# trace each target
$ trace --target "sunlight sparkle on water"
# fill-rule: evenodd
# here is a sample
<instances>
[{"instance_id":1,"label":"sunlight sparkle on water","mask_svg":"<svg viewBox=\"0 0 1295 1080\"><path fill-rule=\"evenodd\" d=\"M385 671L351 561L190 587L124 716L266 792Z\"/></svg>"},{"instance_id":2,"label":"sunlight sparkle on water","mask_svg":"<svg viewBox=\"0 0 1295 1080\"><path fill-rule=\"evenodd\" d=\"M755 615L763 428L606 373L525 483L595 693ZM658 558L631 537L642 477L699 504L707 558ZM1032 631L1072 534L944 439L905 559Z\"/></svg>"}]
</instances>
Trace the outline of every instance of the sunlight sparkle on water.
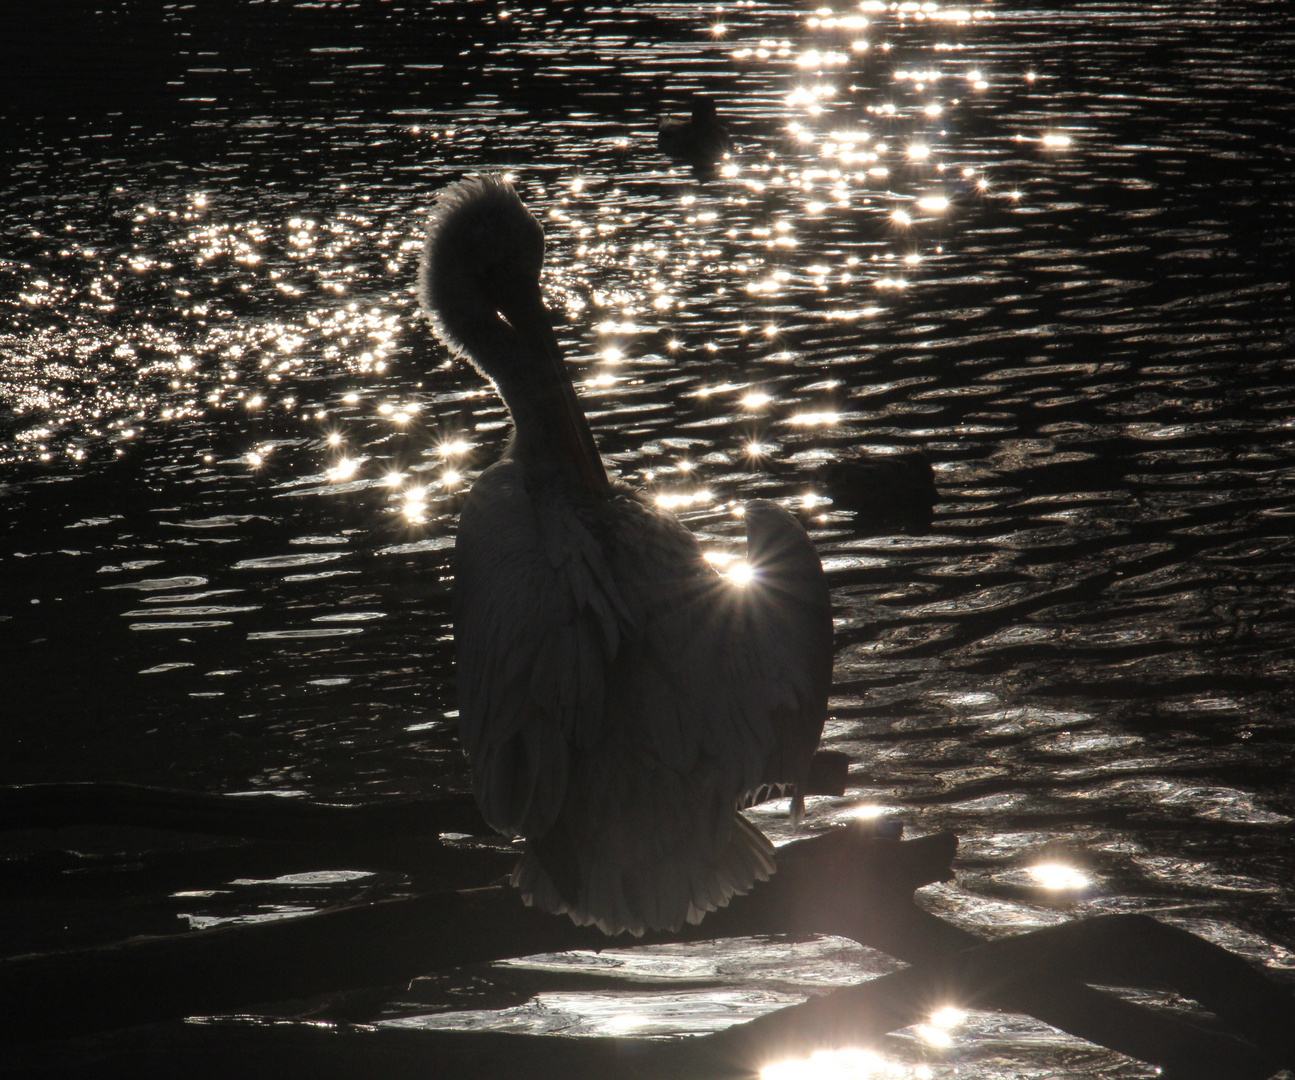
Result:
<instances>
[{"instance_id":1,"label":"sunlight sparkle on water","mask_svg":"<svg viewBox=\"0 0 1295 1080\"><path fill-rule=\"evenodd\" d=\"M713 498L712 492L705 490L689 493L663 493L656 495L655 502L663 508L668 509L691 506L700 503L710 502Z\"/></svg>"},{"instance_id":2,"label":"sunlight sparkle on water","mask_svg":"<svg viewBox=\"0 0 1295 1080\"><path fill-rule=\"evenodd\" d=\"M931 1046L946 1047L953 1045L953 1039L949 1032L943 1028L930 1025L916 1025L913 1029L922 1040Z\"/></svg>"},{"instance_id":3,"label":"sunlight sparkle on water","mask_svg":"<svg viewBox=\"0 0 1295 1080\"><path fill-rule=\"evenodd\" d=\"M936 1028L950 1029L962 1023L966 1017L966 1012L953 1006L946 1006L932 1013L930 1019L930 1024Z\"/></svg>"},{"instance_id":4,"label":"sunlight sparkle on water","mask_svg":"<svg viewBox=\"0 0 1295 1080\"><path fill-rule=\"evenodd\" d=\"M851 809L848 816L855 818L867 820L877 818L883 816L887 813L887 808L883 806L875 804L865 804Z\"/></svg>"},{"instance_id":5,"label":"sunlight sparkle on water","mask_svg":"<svg viewBox=\"0 0 1295 1080\"><path fill-rule=\"evenodd\" d=\"M1087 888L1091 883L1089 877L1076 869L1063 864L1045 863L1029 867L1029 873L1042 888L1053 890L1074 890Z\"/></svg>"},{"instance_id":6,"label":"sunlight sparkle on water","mask_svg":"<svg viewBox=\"0 0 1295 1080\"><path fill-rule=\"evenodd\" d=\"M857 1049L815 1051L809 1058L779 1062L764 1066L759 1073L760 1080L861 1080L872 1077L892 1077L913 1076L921 1079L931 1075L924 1065L913 1068L886 1060L874 1051Z\"/></svg>"},{"instance_id":7,"label":"sunlight sparkle on water","mask_svg":"<svg viewBox=\"0 0 1295 1080\"><path fill-rule=\"evenodd\" d=\"M333 482L348 480L353 477L359 467L359 461L349 458L342 458L331 468L327 470L326 475Z\"/></svg>"}]
</instances>

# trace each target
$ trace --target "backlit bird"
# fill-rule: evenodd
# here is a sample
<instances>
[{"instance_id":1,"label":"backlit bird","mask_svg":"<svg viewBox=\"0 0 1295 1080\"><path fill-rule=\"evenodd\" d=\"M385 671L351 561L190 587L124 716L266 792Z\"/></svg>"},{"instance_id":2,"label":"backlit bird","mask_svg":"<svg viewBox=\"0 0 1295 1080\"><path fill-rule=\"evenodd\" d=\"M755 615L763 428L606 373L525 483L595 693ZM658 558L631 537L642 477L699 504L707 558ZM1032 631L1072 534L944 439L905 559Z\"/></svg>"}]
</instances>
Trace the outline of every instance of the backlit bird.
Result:
<instances>
[{"instance_id":1,"label":"backlit bird","mask_svg":"<svg viewBox=\"0 0 1295 1080\"><path fill-rule=\"evenodd\" d=\"M832 662L831 609L821 563L795 517L769 502L746 504L750 582L744 587L717 573L683 524L607 476L555 337L540 291L544 233L507 182L493 175L456 182L441 192L432 213L419 273L419 299L440 341L491 380L510 411L515 429L501 459L477 478L462 508L454 556L454 618L461 739L470 760L475 796L488 823L506 835L525 837L524 853L513 878L528 902L613 933L675 928L723 905L774 871L774 848L738 810L763 785L802 783L824 723Z\"/></svg>"},{"instance_id":2,"label":"backlit bird","mask_svg":"<svg viewBox=\"0 0 1295 1080\"><path fill-rule=\"evenodd\" d=\"M720 123L714 100L697 94L692 101L690 119L664 118L659 123L658 148L669 157L690 163L696 169L711 169L722 156L733 151L733 143L725 127Z\"/></svg>"}]
</instances>

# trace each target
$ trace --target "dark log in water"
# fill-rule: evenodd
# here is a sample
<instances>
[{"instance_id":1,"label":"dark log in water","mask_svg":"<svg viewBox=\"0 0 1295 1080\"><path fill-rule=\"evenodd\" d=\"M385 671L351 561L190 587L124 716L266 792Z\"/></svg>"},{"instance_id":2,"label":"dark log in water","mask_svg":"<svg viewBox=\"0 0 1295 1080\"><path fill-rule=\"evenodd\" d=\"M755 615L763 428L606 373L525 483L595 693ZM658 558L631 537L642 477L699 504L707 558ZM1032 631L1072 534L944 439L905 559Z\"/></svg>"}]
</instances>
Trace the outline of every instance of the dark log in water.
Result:
<instances>
[{"instance_id":1,"label":"dark log in water","mask_svg":"<svg viewBox=\"0 0 1295 1080\"><path fill-rule=\"evenodd\" d=\"M81 825L147 828L269 840L293 840L341 843L356 839L434 837L442 833L485 835L491 832L470 794L421 799L394 799L358 805L325 804L275 796L271 793L243 796L199 793L124 783L55 783L0 787L0 829L59 828ZM805 795L843 795L850 755L821 749L811 761Z\"/></svg>"},{"instance_id":2,"label":"dark log in water","mask_svg":"<svg viewBox=\"0 0 1295 1080\"><path fill-rule=\"evenodd\" d=\"M842 934L911 962L913 967L708 1037L635 1044L622 1039L554 1040L501 1034L417 1033L417 1040L364 1039L339 1056L339 1042L285 1032L285 1043L257 1051L258 1066L271 1066L287 1052L321 1058L311 1075L337 1075L337 1064L378 1043L391 1067L367 1075L403 1075L433 1055L443 1076L496 1072L529 1060L531 1075L680 1075L748 1075L762 1064L832 1046L859 1045L924 1018L934 1002L1028 1013L1074 1034L1160 1066L1172 1077L1264 1077L1294 1061L1295 1008L1289 995L1240 959L1201 939L1137 915L1092 919L987 943L913 906L913 889L948 876L957 841L943 834L906 842L879 839L854 826L789 845L780 852L780 871L771 882L679 934L645 936L644 943L756 934ZM602 934L518 905L515 891L501 886L345 907L285 922L229 927L78 952L11 959L0 965L0 991L12 1004L0 1020L0 1036L14 1043L187 1016L245 1010L255 1003L364 986L396 984L433 969L536 953L606 946ZM1233 1035L1135 1005L1084 983L1172 988L1198 1000L1236 1030ZM204 1065L246 1071L249 1044L208 1031L200 1035ZM196 1049L179 1039L167 1067L182 1067ZM396 1042L409 1046L409 1059L391 1051Z\"/></svg>"},{"instance_id":3,"label":"dark log in water","mask_svg":"<svg viewBox=\"0 0 1295 1080\"><path fill-rule=\"evenodd\" d=\"M522 906L512 887L495 886L350 905L288 920L217 927L185 934L140 938L100 948L13 958L0 962L0 995L15 1004L0 1014L0 1041L55 1037L194 1015L246 1010L255 1004L377 985L396 985L438 969L538 953L605 947L610 940L599 931ZM779 871L769 883L680 933L644 936L643 943L776 933L815 934L822 912L861 908L857 930L861 940L900 957L914 948L929 918L911 904L913 889L947 877L957 841L944 835L906 842L876 840L845 829L785 846L779 854ZM824 896L829 888L849 895Z\"/></svg>"},{"instance_id":4,"label":"dark log in water","mask_svg":"<svg viewBox=\"0 0 1295 1080\"><path fill-rule=\"evenodd\" d=\"M0 828L55 828L84 825L148 828L262 839L318 841L322 836L338 841L352 838L436 836L443 831L482 835L490 832L470 794L430 799L389 800L362 805L331 805L265 795L239 796L197 793L123 783L71 783L26 785L0 788Z\"/></svg>"}]
</instances>

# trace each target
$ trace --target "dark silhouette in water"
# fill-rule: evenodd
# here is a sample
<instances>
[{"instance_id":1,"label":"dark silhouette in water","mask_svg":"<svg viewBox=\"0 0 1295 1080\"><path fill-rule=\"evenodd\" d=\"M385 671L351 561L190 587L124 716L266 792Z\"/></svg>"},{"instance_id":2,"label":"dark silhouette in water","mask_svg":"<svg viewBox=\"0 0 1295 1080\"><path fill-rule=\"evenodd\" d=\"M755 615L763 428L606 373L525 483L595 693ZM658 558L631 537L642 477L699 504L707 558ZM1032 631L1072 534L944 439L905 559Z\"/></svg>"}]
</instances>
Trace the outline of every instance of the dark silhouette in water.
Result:
<instances>
[{"instance_id":1,"label":"dark silhouette in water","mask_svg":"<svg viewBox=\"0 0 1295 1080\"><path fill-rule=\"evenodd\" d=\"M726 129L719 121L713 99L702 96L694 96L692 103L691 117L687 120L667 117L661 120L658 138L658 149L673 159L686 162L698 169L711 168L724 154L733 152L733 143Z\"/></svg>"},{"instance_id":2,"label":"dark silhouette in water","mask_svg":"<svg viewBox=\"0 0 1295 1080\"><path fill-rule=\"evenodd\" d=\"M917 449L890 454L865 454L821 464L813 473L815 485L832 500L835 508L853 512L860 524L879 531L890 529L921 533L929 530L933 517L933 507L938 498L932 465L924 452Z\"/></svg>"}]
</instances>

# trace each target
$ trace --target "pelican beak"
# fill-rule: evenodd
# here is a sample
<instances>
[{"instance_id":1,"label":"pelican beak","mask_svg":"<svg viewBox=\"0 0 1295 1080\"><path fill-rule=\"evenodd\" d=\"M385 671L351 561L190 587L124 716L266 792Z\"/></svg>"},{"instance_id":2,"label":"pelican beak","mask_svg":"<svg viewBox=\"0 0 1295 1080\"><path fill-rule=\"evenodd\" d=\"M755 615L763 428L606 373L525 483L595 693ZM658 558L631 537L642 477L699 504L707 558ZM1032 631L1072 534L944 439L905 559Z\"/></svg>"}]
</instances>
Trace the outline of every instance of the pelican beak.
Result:
<instances>
[{"instance_id":1,"label":"pelican beak","mask_svg":"<svg viewBox=\"0 0 1295 1080\"><path fill-rule=\"evenodd\" d=\"M522 341L532 345L544 356L547 368L544 384L554 391L559 430L565 449L581 478L594 494L607 495L610 485L585 415L581 407L554 331L550 315L544 304L537 282L523 283L510 276L495 283L497 309L509 323Z\"/></svg>"}]
</instances>

